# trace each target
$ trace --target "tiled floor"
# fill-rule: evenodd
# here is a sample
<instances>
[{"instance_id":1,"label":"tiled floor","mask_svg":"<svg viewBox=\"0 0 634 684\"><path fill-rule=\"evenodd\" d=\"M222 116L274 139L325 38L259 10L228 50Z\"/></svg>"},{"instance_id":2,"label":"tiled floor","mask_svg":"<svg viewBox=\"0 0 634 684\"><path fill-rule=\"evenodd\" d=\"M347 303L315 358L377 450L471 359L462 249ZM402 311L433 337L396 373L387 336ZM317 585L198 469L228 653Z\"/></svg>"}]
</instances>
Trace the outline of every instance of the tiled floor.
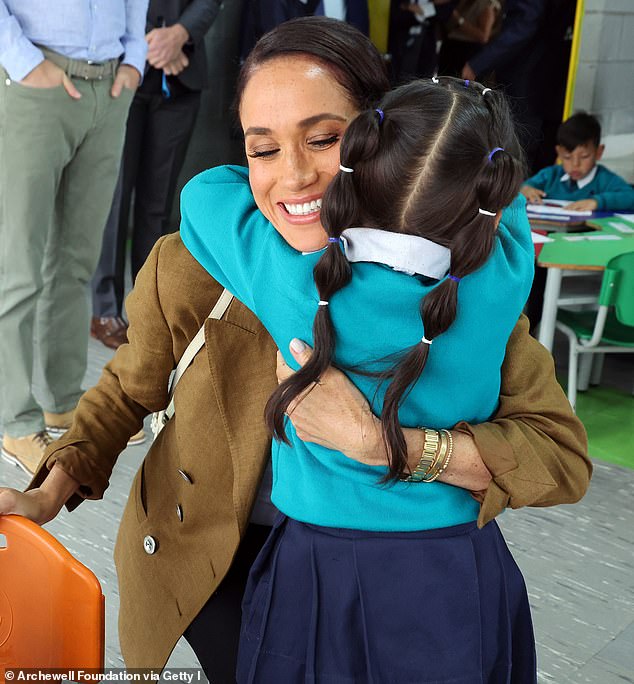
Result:
<instances>
[{"instance_id":1,"label":"tiled floor","mask_svg":"<svg viewBox=\"0 0 634 684\"><path fill-rule=\"evenodd\" d=\"M589 494L578 505L544 509L527 509L506 512L499 520L515 557L525 575L534 616L540 669L539 682L560 684L634 684L634 470L598 461ZM121 456L104 501L83 503L72 515L65 511L47 526L78 558L92 569L100 579L106 599L107 614L106 637L107 667L122 666L116 630L118 596L112 553L118 522L134 473L145 453L147 445L127 449ZM89 355L90 363L86 384L94 383L111 352L91 340ZM22 488L28 482L19 470L2 462L0 466L0 484ZM172 654L169 665L175 667L191 667L197 664L187 644L181 642ZM617 379L624 376L620 366L616 372ZM633 442L634 430L629 430L629 443Z\"/></svg>"}]
</instances>

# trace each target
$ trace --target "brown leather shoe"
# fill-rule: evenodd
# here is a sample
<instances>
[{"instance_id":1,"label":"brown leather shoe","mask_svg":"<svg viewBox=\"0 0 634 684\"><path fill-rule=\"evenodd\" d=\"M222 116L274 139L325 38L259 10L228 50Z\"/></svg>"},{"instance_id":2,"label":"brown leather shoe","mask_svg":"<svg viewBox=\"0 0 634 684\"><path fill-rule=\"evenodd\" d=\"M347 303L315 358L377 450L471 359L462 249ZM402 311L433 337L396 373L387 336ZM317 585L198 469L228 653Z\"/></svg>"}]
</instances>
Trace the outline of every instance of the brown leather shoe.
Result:
<instances>
[{"instance_id":1,"label":"brown leather shoe","mask_svg":"<svg viewBox=\"0 0 634 684\"><path fill-rule=\"evenodd\" d=\"M90 332L91 336L101 342L107 347L113 349L117 349L123 344L128 343L127 334L128 324L120 317L92 317L91 321Z\"/></svg>"},{"instance_id":2,"label":"brown leather shoe","mask_svg":"<svg viewBox=\"0 0 634 684\"><path fill-rule=\"evenodd\" d=\"M18 438L13 438L7 435L3 435L1 454L3 459L10 463L19 467L29 475L33 475L37 469L42 458L46 448L53 440L49 434L45 431L32 434Z\"/></svg>"}]
</instances>

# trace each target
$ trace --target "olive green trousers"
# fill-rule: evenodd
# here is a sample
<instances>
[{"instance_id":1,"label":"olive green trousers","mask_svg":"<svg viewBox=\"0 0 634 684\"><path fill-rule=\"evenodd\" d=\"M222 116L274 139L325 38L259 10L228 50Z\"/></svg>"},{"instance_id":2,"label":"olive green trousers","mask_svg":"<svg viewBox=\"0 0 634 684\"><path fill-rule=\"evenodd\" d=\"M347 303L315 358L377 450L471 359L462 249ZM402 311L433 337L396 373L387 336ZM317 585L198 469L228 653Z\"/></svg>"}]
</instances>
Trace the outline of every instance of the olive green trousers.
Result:
<instances>
[{"instance_id":1,"label":"olive green trousers","mask_svg":"<svg viewBox=\"0 0 634 684\"><path fill-rule=\"evenodd\" d=\"M119 168L128 110L133 93L126 89L117 100L111 96L112 76L98 80L72 79L82 96L78 101L71 98L62 86L49 89L31 88L14 81L0 67L0 429L17 438L43 429L42 409L60 414L75 407L86 368L90 313L86 287L96 267ZM37 402L32 391L35 364L40 364L44 382Z\"/></svg>"}]
</instances>

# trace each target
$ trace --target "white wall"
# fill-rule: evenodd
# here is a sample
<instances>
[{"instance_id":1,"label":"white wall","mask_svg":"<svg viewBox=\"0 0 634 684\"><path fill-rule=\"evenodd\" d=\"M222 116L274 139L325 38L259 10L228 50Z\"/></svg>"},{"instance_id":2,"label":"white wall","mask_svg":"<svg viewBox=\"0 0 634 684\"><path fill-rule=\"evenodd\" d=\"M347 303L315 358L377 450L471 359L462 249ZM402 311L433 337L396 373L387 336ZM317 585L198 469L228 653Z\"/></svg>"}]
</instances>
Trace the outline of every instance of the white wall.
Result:
<instances>
[{"instance_id":1,"label":"white wall","mask_svg":"<svg viewBox=\"0 0 634 684\"><path fill-rule=\"evenodd\" d=\"M629 182L634 182L634 0L586 0L573 110L585 110L597 115L601 119L606 145L606 163L615 171L625 176Z\"/></svg>"}]
</instances>

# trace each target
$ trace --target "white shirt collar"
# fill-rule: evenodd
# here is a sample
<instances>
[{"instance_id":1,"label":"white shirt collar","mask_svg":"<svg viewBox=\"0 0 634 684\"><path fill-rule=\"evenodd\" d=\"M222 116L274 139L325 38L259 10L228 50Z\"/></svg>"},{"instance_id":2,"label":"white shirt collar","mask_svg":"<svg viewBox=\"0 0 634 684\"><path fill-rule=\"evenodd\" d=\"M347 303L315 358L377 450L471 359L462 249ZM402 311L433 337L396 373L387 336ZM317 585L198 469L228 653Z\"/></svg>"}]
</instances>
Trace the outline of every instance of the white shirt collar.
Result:
<instances>
[{"instance_id":1,"label":"white shirt collar","mask_svg":"<svg viewBox=\"0 0 634 684\"><path fill-rule=\"evenodd\" d=\"M584 187L593 181L596 175L598 168L596 163L592 170L584 177L576 181L579 189ZM561 182L565 182L570 180L570 175L566 173L560 178Z\"/></svg>"},{"instance_id":2,"label":"white shirt collar","mask_svg":"<svg viewBox=\"0 0 634 684\"><path fill-rule=\"evenodd\" d=\"M370 228L357 227L347 229L342 232L342 242L346 256L350 262L372 262L384 264L396 270L412 275L421 275L439 280L449 272L451 254L450 249L422 237Z\"/></svg>"}]
</instances>

